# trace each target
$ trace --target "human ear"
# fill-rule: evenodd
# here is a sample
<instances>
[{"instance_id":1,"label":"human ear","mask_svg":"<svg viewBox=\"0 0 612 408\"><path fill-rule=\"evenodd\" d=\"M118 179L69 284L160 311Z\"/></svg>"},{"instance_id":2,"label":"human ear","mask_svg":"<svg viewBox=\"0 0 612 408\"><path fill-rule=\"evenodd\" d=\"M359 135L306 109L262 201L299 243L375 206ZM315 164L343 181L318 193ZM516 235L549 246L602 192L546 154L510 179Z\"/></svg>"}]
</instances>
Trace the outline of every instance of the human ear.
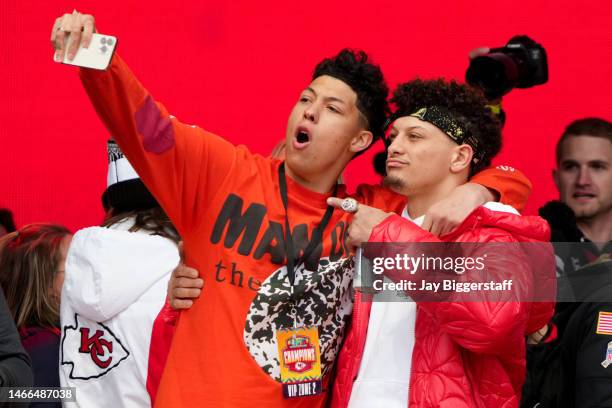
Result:
<instances>
[{"instance_id":1,"label":"human ear","mask_svg":"<svg viewBox=\"0 0 612 408\"><path fill-rule=\"evenodd\" d=\"M450 171L453 173L458 173L469 167L472 161L473 157L473 150L471 146L466 144L464 144L454 148L452 155L451 154Z\"/></svg>"},{"instance_id":2,"label":"human ear","mask_svg":"<svg viewBox=\"0 0 612 408\"><path fill-rule=\"evenodd\" d=\"M370 131L362 130L359 134L352 139L349 149L351 152L356 153L366 150L372 143L373 139L373 135Z\"/></svg>"}]
</instances>

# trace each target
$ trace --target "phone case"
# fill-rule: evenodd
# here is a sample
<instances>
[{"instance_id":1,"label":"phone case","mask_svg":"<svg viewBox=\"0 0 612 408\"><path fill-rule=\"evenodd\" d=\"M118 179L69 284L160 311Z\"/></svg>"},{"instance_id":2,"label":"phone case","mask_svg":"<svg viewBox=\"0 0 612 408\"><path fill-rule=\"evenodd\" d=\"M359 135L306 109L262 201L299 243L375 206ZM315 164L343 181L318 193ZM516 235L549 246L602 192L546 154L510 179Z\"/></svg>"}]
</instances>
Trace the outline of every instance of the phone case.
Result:
<instances>
[{"instance_id":1,"label":"phone case","mask_svg":"<svg viewBox=\"0 0 612 408\"><path fill-rule=\"evenodd\" d=\"M92 39L88 48L79 47L73 60L69 60L66 53L62 62L65 64L100 70L105 70L109 65L117 45L117 38L113 36L93 33ZM69 47L71 38L72 37L68 36L66 50Z\"/></svg>"}]
</instances>

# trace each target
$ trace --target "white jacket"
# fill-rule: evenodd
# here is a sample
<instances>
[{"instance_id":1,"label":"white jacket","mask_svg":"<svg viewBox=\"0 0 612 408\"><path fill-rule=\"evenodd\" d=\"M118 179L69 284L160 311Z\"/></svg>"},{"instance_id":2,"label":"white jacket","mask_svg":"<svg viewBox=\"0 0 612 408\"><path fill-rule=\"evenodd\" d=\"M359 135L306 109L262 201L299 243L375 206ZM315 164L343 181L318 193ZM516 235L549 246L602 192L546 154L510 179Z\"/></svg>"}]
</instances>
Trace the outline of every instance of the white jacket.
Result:
<instances>
[{"instance_id":1,"label":"white jacket","mask_svg":"<svg viewBox=\"0 0 612 408\"><path fill-rule=\"evenodd\" d=\"M179 262L178 248L171 240L143 232L127 232L132 223L132 219L109 228L93 227L78 231L74 236L67 255L65 278L61 299L61 323L62 329L60 357L60 382L63 387L76 387L76 400L79 407L149 407L151 403L146 388L149 349L153 323L165 300L168 280L173 269Z\"/></svg>"}]
</instances>

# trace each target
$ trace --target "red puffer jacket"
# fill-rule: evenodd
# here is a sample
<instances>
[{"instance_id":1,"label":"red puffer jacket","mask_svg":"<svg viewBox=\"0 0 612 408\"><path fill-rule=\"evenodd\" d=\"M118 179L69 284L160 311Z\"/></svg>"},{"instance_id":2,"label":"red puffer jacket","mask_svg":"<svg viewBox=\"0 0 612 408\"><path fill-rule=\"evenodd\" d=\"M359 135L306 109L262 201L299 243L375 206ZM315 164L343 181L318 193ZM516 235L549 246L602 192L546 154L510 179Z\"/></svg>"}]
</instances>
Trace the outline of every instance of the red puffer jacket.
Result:
<instances>
[{"instance_id":1,"label":"red puffer jacket","mask_svg":"<svg viewBox=\"0 0 612 408\"><path fill-rule=\"evenodd\" d=\"M518 407L525 374L525 335L535 331L547 323L553 312L553 302L494 302L486 300L477 302L418 302L409 392L409 407L505 407ZM550 234L548 224L540 217L522 217L509 213L492 211L480 206L454 232L442 237L443 242L548 242ZM548 285L550 299L554 297L554 259L552 247L548 244L530 246L529 250L513 245L501 255L498 263L490 253L486 264L488 269L506 270L509 263L516 272L514 284L521 287L522 296L530 296L535 288ZM340 353L330 405L334 408L348 406L354 380L357 376L365 345L371 305L362 293L357 292L350 328ZM441 242L441 240L404 218L395 215L386 219L373 230L369 242Z\"/></svg>"}]
</instances>

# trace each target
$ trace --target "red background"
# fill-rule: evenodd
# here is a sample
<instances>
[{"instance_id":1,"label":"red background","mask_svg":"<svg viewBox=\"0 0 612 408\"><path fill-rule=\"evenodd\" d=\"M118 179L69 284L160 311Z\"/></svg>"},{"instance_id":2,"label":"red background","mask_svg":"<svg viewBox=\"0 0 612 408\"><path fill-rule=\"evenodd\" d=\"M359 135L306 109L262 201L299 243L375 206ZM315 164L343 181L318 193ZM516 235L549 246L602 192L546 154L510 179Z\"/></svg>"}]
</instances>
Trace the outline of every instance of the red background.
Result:
<instances>
[{"instance_id":1,"label":"red background","mask_svg":"<svg viewBox=\"0 0 612 408\"><path fill-rule=\"evenodd\" d=\"M365 49L381 65L390 85L417 77L463 78L469 50L482 45L500 46L515 34L528 34L544 45L549 56L550 80L546 86L512 92L505 100L508 121L504 133L505 147L495 163L509 164L525 171L535 188L526 213L533 213L547 200L557 197L550 175L554 164L554 146L565 125L576 118L596 115L611 119L612 71L612 4L609 0L577 2L573 0L493 1L334 1L272 2L236 0L224 2L107 0L65 1L0 0L0 85L2 93L0 115L1 160L0 205L13 208L18 225L39 221L59 222L73 229L99 223L102 216L100 196L105 187L106 169L105 143L107 134L87 100L73 68L53 63L49 37L55 17L74 8L96 15L99 31L119 37L119 51L152 94L183 122L198 124L238 144L243 142L256 152L267 153L284 134L286 119L302 87L307 84L316 62L346 46ZM353 188L359 180L375 182L370 153L351 164L345 178Z\"/></svg>"}]
</instances>

